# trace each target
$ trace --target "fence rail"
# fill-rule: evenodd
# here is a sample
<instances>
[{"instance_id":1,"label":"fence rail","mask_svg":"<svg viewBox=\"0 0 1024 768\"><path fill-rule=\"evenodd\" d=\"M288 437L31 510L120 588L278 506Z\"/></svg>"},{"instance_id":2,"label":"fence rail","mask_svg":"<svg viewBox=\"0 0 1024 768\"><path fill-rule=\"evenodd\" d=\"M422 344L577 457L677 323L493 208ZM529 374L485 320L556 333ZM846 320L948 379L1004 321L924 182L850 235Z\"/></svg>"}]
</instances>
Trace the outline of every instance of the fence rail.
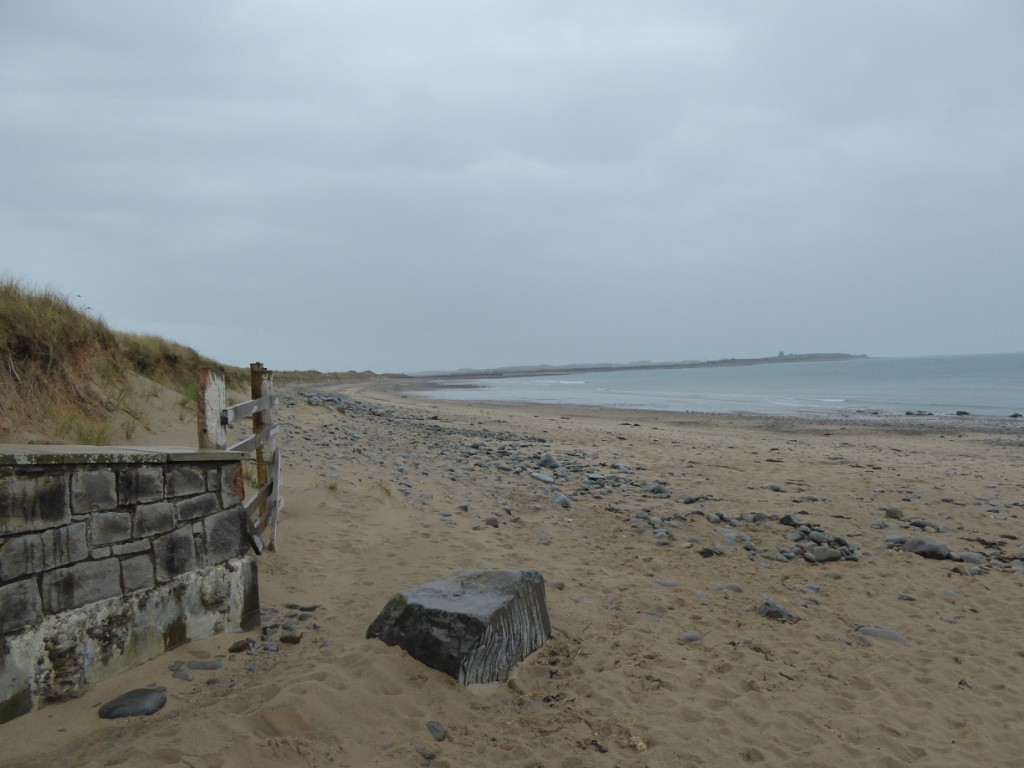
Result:
<instances>
[{"instance_id":1,"label":"fence rail","mask_svg":"<svg viewBox=\"0 0 1024 768\"><path fill-rule=\"evenodd\" d=\"M198 440L200 449L213 449L255 453L257 487L255 495L243 502L249 538L255 552L261 555L265 548L276 551L278 517L284 506L284 499L281 495L281 453L276 441L280 429L273 417L273 409L277 402L273 389L273 372L265 369L261 363L251 363L250 368L251 400L230 407L226 406L226 390L223 370L202 367L199 372L198 403ZM253 434L231 446L227 445L227 427L237 421L252 417ZM269 528L269 539L265 544L264 537Z\"/></svg>"}]
</instances>

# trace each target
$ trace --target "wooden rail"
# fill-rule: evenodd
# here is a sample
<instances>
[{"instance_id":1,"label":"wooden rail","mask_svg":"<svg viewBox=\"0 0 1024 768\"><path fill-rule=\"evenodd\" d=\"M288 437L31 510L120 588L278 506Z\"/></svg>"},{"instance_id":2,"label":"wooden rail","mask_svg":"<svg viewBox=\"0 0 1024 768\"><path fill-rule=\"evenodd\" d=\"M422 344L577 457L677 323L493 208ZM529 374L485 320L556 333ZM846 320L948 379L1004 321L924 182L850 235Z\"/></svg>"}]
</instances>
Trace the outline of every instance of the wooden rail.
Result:
<instances>
[{"instance_id":1,"label":"wooden rail","mask_svg":"<svg viewBox=\"0 0 1024 768\"><path fill-rule=\"evenodd\" d=\"M279 514L285 505L281 493L281 453L276 441L280 426L273 420L273 409L276 403L273 387L272 371L265 369L261 363L252 363L250 367L251 400L230 407L226 406L226 391L223 371L202 367L199 372L198 403L198 440L200 449L229 450L255 454L257 489L255 495L243 502L249 538L256 553L261 555L265 547L275 552ZM253 422L253 434L230 447L227 443L227 426L250 416ZM269 541L264 544L264 536L269 528Z\"/></svg>"}]
</instances>

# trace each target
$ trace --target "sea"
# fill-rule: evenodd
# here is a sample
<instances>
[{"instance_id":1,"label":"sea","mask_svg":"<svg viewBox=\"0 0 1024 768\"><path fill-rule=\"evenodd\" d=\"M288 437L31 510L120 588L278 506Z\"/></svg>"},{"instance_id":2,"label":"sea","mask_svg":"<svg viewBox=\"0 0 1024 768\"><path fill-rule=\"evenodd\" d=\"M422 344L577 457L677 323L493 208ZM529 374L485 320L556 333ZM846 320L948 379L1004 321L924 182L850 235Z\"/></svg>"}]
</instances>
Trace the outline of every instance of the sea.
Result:
<instances>
[{"instance_id":1,"label":"sea","mask_svg":"<svg viewBox=\"0 0 1024 768\"><path fill-rule=\"evenodd\" d=\"M431 398L450 400L532 402L680 412L741 413L819 418L938 417L971 417L989 420L1011 419L1014 414L1024 413L1024 353L953 356L855 358L836 361L774 362L745 365L720 365L701 367L620 370L438 381L428 390L418 393Z\"/></svg>"}]
</instances>

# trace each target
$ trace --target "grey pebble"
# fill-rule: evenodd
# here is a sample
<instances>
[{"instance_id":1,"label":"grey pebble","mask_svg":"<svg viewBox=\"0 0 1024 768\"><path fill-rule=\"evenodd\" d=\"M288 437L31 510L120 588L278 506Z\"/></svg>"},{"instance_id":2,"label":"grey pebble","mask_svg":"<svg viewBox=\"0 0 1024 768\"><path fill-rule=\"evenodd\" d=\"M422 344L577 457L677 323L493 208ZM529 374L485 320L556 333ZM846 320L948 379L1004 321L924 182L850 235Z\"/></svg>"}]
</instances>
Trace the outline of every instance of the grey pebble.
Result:
<instances>
[{"instance_id":1,"label":"grey pebble","mask_svg":"<svg viewBox=\"0 0 1024 768\"><path fill-rule=\"evenodd\" d=\"M131 716L146 716L151 715L158 711L166 704L167 698L166 694L161 690L149 688L131 690L130 691L104 704L98 711L99 717L103 719L113 719Z\"/></svg>"},{"instance_id":2,"label":"grey pebble","mask_svg":"<svg viewBox=\"0 0 1024 768\"><path fill-rule=\"evenodd\" d=\"M426 727L434 739L439 742L444 741L447 737L447 731L444 726L436 721L427 721Z\"/></svg>"}]
</instances>

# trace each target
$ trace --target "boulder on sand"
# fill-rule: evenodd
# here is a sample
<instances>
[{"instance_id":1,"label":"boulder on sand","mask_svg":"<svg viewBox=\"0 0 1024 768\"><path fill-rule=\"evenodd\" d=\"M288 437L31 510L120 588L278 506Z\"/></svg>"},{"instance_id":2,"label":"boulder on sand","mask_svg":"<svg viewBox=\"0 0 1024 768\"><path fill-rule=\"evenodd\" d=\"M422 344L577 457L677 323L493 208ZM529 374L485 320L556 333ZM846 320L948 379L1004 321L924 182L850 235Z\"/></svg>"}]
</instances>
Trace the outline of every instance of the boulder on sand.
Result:
<instances>
[{"instance_id":1,"label":"boulder on sand","mask_svg":"<svg viewBox=\"0 0 1024 768\"><path fill-rule=\"evenodd\" d=\"M463 572L406 590L394 595L367 630L367 638L378 638L390 645L398 645L418 661L447 674L464 684L505 681L516 664L545 643L551 634L543 576L538 570L484 570Z\"/></svg>"}]
</instances>

